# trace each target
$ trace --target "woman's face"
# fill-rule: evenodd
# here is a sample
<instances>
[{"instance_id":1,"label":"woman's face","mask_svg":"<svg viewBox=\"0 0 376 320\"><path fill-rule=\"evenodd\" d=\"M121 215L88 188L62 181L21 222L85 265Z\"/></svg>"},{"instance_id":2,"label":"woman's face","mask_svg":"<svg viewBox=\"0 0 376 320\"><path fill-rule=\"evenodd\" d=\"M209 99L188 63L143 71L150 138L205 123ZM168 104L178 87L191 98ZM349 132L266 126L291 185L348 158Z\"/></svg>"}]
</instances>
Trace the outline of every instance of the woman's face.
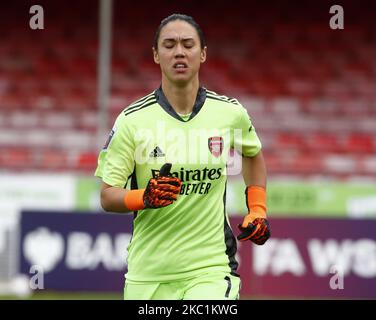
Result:
<instances>
[{"instance_id":1,"label":"woman's face","mask_svg":"<svg viewBox=\"0 0 376 320\"><path fill-rule=\"evenodd\" d=\"M163 77L167 78L170 82L178 84L186 84L197 76L200 66L206 59L206 47L202 49L200 45L200 41L199 36L195 28L187 22L180 20L176 20L168 23L161 29L158 41L158 49L153 48L154 62L160 65Z\"/></svg>"}]
</instances>

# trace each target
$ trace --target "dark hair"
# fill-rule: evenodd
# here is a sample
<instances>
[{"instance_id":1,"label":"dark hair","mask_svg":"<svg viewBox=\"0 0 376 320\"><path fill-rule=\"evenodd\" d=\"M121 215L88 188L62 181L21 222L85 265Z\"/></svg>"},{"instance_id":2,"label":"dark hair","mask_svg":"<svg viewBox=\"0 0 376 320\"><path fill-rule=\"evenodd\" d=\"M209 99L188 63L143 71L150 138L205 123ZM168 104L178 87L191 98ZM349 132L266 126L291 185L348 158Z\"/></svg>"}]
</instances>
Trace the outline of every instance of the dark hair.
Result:
<instances>
[{"instance_id":1,"label":"dark hair","mask_svg":"<svg viewBox=\"0 0 376 320\"><path fill-rule=\"evenodd\" d=\"M184 21L188 23L195 28L198 34L199 35L201 48L205 48L206 44L203 32L202 30L196 21L190 16L183 14L173 14L163 19L160 24L156 31L154 38L154 42L153 45L156 50L158 47L158 42L161 30L161 29L171 21L180 20Z\"/></svg>"}]
</instances>

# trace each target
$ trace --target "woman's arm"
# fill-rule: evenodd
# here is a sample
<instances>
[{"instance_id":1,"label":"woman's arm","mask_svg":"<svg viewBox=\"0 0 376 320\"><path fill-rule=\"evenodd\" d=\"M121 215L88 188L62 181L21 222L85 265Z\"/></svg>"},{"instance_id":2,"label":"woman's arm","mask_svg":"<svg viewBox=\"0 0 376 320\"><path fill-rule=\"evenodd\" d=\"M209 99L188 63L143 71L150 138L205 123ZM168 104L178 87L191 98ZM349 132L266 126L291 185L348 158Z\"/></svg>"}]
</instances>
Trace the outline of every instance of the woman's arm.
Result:
<instances>
[{"instance_id":1,"label":"woman's arm","mask_svg":"<svg viewBox=\"0 0 376 320\"><path fill-rule=\"evenodd\" d=\"M270 238L270 226L266 217L266 168L262 152L260 151L255 157L243 157L243 163L242 172L246 186L245 194L248 213L244 218L243 223L238 226L241 232L236 239L243 241L250 240L256 244L261 245L265 243Z\"/></svg>"},{"instance_id":2,"label":"woman's arm","mask_svg":"<svg viewBox=\"0 0 376 320\"><path fill-rule=\"evenodd\" d=\"M130 191L119 187L114 187L102 182L101 192L100 195L101 205L104 210L108 212L127 213L133 211L125 206L124 200L126 193Z\"/></svg>"},{"instance_id":3,"label":"woman's arm","mask_svg":"<svg viewBox=\"0 0 376 320\"><path fill-rule=\"evenodd\" d=\"M180 192L181 186L181 180L170 175L171 164L167 163L161 167L159 175L155 178L150 179L145 189L139 189L127 190L122 188L109 185L104 182L102 183L101 194L101 204L104 210L108 212L126 213L132 211L136 211L148 208L159 208L167 206L173 203L177 198Z\"/></svg>"},{"instance_id":4,"label":"woman's arm","mask_svg":"<svg viewBox=\"0 0 376 320\"><path fill-rule=\"evenodd\" d=\"M242 173L246 186L258 186L266 189L267 173L263 155L261 149L256 156L252 157L242 157Z\"/></svg>"}]
</instances>

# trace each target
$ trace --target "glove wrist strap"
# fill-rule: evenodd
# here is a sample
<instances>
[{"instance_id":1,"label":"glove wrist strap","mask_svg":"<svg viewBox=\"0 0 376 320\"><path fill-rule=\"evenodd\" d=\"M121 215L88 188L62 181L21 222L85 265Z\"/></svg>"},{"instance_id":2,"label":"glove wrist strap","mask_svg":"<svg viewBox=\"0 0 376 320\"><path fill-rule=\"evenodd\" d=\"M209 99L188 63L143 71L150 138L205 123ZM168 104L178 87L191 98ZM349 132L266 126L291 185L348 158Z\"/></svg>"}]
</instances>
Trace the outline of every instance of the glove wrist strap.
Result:
<instances>
[{"instance_id":1,"label":"glove wrist strap","mask_svg":"<svg viewBox=\"0 0 376 320\"><path fill-rule=\"evenodd\" d=\"M127 191L124 197L124 204L128 209L132 211L136 211L141 210L145 208L143 197L145 189L138 189L134 190L131 190Z\"/></svg>"},{"instance_id":2,"label":"glove wrist strap","mask_svg":"<svg viewBox=\"0 0 376 320\"><path fill-rule=\"evenodd\" d=\"M253 219L252 220L256 218L266 218L266 189L262 187L258 186L247 186L246 191L245 189L246 198L246 202L249 213L249 215L251 215Z\"/></svg>"}]
</instances>

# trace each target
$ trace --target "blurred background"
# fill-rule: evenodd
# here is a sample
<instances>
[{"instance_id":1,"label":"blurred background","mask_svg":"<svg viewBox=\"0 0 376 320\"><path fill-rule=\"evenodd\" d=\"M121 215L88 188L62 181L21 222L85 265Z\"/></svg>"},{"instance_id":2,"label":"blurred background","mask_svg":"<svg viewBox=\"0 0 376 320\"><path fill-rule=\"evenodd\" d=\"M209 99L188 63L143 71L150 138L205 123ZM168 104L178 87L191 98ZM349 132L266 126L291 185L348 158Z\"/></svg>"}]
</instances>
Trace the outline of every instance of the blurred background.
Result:
<instances>
[{"instance_id":1,"label":"blurred background","mask_svg":"<svg viewBox=\"0 0 376 320\"><path fill-rule=\"evenodd\" d=\"M272 223L273 238L261 249L250 244L239 246L240 272L243 280L242 299L303 298L376 298L376 26L376 3L372 1L300 1L299 5L286 1L189 1L178 3L174 1L140 2L113 0L101 1L28 1L16 0L3 5L0 18L0 299L122 298L123 276L126 269L126 247L131 236L132 216L103 215L99 201L99 180L93 177L99 150L106 140L115 118L127 105L157 88L160 83L160 69L153 62L151 49L155 31L162 19L173 13L184 13L193 16L203 29L208 44L208 58L201 70L201 84L210 90L238 99L249 112L262 143L268 171L268 210ZM244 199L244 183L241 176L231 176L228 184L227 209L234 227L246 210ZM104 55L101 81L99 76L100 38L100 22L106 22L105 3L112 4L112 16L107 25L111 27L110 44L110 68L106 68ZM344 8L344 29L331 30L329 22L334 14L328 12L335 3ZM44 29L30 29L31 8L35 3L43 7ZM106 95L106 71L111 75Z\"/></svg>"}]
</instances>

